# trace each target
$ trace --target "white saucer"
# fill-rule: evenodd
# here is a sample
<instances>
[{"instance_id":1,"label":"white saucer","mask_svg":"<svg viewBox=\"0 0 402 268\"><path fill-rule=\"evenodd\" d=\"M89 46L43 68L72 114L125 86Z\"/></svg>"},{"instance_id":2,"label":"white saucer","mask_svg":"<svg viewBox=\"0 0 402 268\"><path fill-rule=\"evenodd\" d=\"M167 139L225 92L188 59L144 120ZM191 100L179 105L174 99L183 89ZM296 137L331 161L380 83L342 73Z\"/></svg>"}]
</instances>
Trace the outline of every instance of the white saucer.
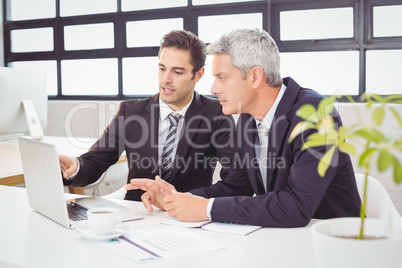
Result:
<instances>
[{"instance_id":1,"label":"white saucer","mask_svg":"<svg viewBox=\"0 0 402 268\"><path fill-rule=\"evenodd\" d=\"M113 233L105 235L96 235L96 233L91 230L88 226L81 226L75 229L77 230L79 234L85 238L93 240L108 240L113 239L119 237L125 233L129 228L128 226L124 225L120 225L115 229L114 229Z\"/></svg>"}]
</instances>

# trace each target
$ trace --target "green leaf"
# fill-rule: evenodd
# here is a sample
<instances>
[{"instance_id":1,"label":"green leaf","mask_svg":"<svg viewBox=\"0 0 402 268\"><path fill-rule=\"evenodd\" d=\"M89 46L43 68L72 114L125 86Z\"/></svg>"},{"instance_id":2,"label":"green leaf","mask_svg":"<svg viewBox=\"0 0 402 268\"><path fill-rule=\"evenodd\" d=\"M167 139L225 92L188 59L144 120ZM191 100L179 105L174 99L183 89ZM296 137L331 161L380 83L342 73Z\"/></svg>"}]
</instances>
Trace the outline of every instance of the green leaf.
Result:
<instances>
[{"instance_id":1,"label":"green leaf","mask_svg":"<svg viewBox=\"0 0 402 268\"><path fill-rule=\"evenodd\" d=\"M401 126L402 128L402 119L398 112L393 108L391 107L389 107L390 111L393 113L399 124L399 126Z\"/></svg>"},{"instance_id":2,"label":"green leaf","mask_svg":"<svg viewBox=\"0 0 402 268\"><path fill-rule=\"evenodd\" d=\"M316 113L317 112L316 108L312 105L310 104L306 104L301 107L296 111L296 115L304 120L312 122L318 122L319 120Z\"/></svg>"},{"instance_id":3,"label":"green leaf","mask_svg":"<svg viewBox=\"0 0 402 268\"><path fill-rule=\"evenodd\" d=\"M384 136L382 132L376 129L372 129L372 135L370 136L374 137L375 142L374 140L373 142L378 143L382 142L386 142L388 141L386 137Z\"/></svg>"},{"instance_id":4,"label":"green leaf","mask_svg":"<svg viewBox=\"0 0 402 268\"><path fill-rule=\"evenodd\" d=\"M394 159L394 181L398 184L400 184L402 181L402 167L400 162L395 158Z\"/></svg>"},{"instance_id":5,"label":"green leaf","mask_svg":"<svg viewBox=\"0 0 402 268\"><path fill-rule=\"evenodd\" d=\"M316 132L308 136L306 142L305 141L301 149L303 150L314 147L323 146L331 144L329 141L326 134L322 135Z\"/></svg>"},{"instance_id":6,"label":"green leaf","mask_svg":"<svg viewBox=\"0 0 402 268\"><path fill-rule=\"evenodd\" d=\"M377 94L368 94L369 98L379 103L383 103L385 102L381 96Z\"/></svg>"},{"instance_id":7,"label":"green leaf","mask_svg":"<svg viewBox=\"0 0 402 268\"><path fill-rule=\"evenodd\" d=\"M384 98L386 99L384 101L387 103L400 103L402 100L402 95L398 94L392 94L394 95L390 95Z\"/></svg>"},{"instance_id":8,"label":"green leaf","mask_svg":"<svg viewBox=\"0 0 402 268\"><path fill-rule=\"evenodd\" d=\"M320 140L317 139L313 140L309 140L304 143L301 149L302 151L309 148L313 148L316 147L329 145L327 139L323 140Z\"/></svg>"},{"instance_id":9,"label":"green leaf","mask_svg":"<svg viewBox=\"0 0 402 268\"><path fill-rule=\"evenodd\" d=\"M344 96L347 98L350 103L355 103L354 99L349 95Z\"/></svg>"},{"instance_id":10,"label":"green leaf","mask_svg":"<svg viewBox=\"0 0 402 268\"><path fill-rule=\"evenodd\" d=\"M309 122L305 121L301 121L294 127L289 137L288 142L289 143L291 143L294 139L296 137L303 132L309 129L311 129L315 127L315 125Z\"/></svg>"},{"instance_id":11,"label":"green leaf","mask_svg":"<svg viewBox=\"0 0 402 268\"><path fill-rule=\"evenodd\" d=\"M324 176L330 164L334 154L336 147L337 146L332 146L325 154L320 160L318 166L318 172L321 177L325 177Z\"/></svg>"},{"instance_id":12,"label":"green leaf","mask_svg":"<svg viewBox=\"0 0 402 268\"><path fill-rule=\"evenodd\" d=\"M356 151L355 146L351 144L346 142L341 142L343 143L339 143L339 150L344 153L355 155L356 155Z\"/></svg>"},{"instance_id":13,"label":"green leaf","mask_svg":"<svg viewBox=\"0 0 402 268\"><path fill-rule=\"evenodd\" d=\"M394 160L394 157L387 151L380 151L379 153L378 160L377 165L378 163L378 168L379 172L382 172L386 170Z\"/></svg>"},{"instance_id":14,"label":"green leaf","mask_svg":"<svg viewBox=\"0 0 402 268\"><path fill-rule=\"evenodd\" d=\"M376 149L374 148L370 148L368 149L362 153L359 159L359 167L365 166L370 162L371 158L376 151Z\"/></svg>"},{"instance_id":15,"label":"green leaf","mask_svg":"<svg viewBox=\"0 0 402 268\"><path fill-rule=\"evenodd\" d=\"M381 107L376 108L373 113L372 115L372 119L374 122L376 126L380 126L382 124L385 114L385 110L383 106L379 106Z\"/></svg>"},{"instance_id":16,"label":"green leaf","mask_svg":"<svg viewBox=\"0 0 402 268\"><path fill-rule=\"evenodd\" d=\"M335 96L331 96L321 100L318 106L318 112L319 110L321 120L323 120L330 114L331 114L334 109L334 105L333 104L336 99L336 97Z\"/></svg>"},{"instance_id":17,"label":"green leaf","mask_svg":"<svg viewBox=\"0 0 402 268\"><path fill-rule=\"evenodd\" d=\"M354 132L351 136L352 137L356 136L361 137L367 140L368 141L372 142L377 143L379 142L377 138L372 134L372 131L365 128L364 129L360 129Z\"/></svg>"}]
</instances>

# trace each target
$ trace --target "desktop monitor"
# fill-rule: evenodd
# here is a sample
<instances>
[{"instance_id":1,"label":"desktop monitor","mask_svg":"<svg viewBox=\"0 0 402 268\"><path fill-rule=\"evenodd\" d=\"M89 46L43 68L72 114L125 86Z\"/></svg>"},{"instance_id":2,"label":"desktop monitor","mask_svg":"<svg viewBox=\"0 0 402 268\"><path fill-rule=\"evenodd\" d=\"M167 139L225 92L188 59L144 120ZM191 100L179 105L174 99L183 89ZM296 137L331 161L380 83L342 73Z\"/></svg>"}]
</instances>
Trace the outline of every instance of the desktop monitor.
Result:
<instances>
[{"instance_id":1,"label":"desktop monitor","mask_svg":"<svg viewBox=\"0 0 402 268\"><path fill-rule=\"evenodd\" d=\"M0 67L0 137L21 133L25 134L30 131L27 120L26 111L31 113L34 107L42 129L47 127L47 104L46 73L42 71L34 70L19 69L10 67ZM26 101L24 110L23 100L28 100L28 106Z\"/></svg>"}]
</instances>

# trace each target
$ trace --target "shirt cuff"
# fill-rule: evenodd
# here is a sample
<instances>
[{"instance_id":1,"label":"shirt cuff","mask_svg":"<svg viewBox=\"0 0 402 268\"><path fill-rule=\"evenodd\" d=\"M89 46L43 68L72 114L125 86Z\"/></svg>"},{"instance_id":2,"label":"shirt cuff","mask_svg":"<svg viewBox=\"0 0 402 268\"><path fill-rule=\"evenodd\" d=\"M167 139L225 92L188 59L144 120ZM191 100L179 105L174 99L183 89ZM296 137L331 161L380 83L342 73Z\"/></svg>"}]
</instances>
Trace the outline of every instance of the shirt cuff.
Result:
<instances>
[{"instance_id":1,"label":"shirt cuff","mask_svg":"<svg viewBox=\"0 0 402 268\"><path fill-rule=\"evenodd\" d=\"M78 160L78 164L77 171L73 174L66 178L66 180L70 181L73 180L79 171L80 169L80 164Z\"/></svg>"},{"instance_id":2,"label":"shirt cuff","mask_svg":"<svg viewBox=\"0 0 402 268\"><path fill-rule=\"evenodd\" d=\"M212 206L215 199L216 198L210 198L207 206L207 212L206 210L207 216L209 219L210 220L212 220L211 215Z\"/></svg>"}]
</instances>

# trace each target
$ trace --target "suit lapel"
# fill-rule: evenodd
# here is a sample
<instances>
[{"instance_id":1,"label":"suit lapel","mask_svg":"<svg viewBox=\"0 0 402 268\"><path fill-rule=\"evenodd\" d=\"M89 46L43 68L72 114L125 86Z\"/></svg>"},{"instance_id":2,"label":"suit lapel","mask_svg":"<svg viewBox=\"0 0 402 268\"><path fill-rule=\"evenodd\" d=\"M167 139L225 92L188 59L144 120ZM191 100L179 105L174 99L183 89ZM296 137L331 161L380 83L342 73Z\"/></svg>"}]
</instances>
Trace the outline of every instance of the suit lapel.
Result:
<instances>
[{"instance_id":1,"label":"suit lapel","mask_svg":"<svg viewBox=\"0 0 402 268\"><path fill-rule=\"evenodd\" d=\"M256 193L257 194L261 194L265 193L262 177L259 168L254 164L257 159L255 151L256 139L257 135L257 130L255 120L253 117L248 115L249 116L241 116L239 120L238 126L242 126L243 129L240 130L244 138L241 145L245 147L243 157L249 157L249 159L246 163L246 167L249 179ZM244 123L240 122L244 120ZM241 159L242 162L245 159Z\"/></svg>"},{"instance_id":2,"label":"suit lapel","mask_svg":"<svg viewBox=\"0 0 402 268\"><path fill-rule=\"evenodd\" d=\"M269 153L269 167L267 170L267 183L268 191L273 191L275 186L276 181L276 177L275 177L277 165L281 159L283 151L284 146L287 141L287 134L289 130L290 123L288 121L287 116L291 111L294 103L300 90L300 86L291 78L288 77L283 79L284 83L287 87L285 92L276 110L269 134L268 155Z\"/></svg>"},{"instance_id":3,"label":"suit lapel","mask_svg":"<svg viewBox=\"0 0 402 268\"><path fill-rule=\"evenodd\" d=\"M149 131L150 138L150 142L151 142L150 146L146 146L147 150L147 154L146 155L148 156L154 161L153 164L156 164L156 171L155 175L159 174L158 159L158 152L159 124L160 111L159 102L159 93L152 98L152 100L147 107L146 107L143 119L150 124L150 133Z\"/></svg>"}]
</instances>

